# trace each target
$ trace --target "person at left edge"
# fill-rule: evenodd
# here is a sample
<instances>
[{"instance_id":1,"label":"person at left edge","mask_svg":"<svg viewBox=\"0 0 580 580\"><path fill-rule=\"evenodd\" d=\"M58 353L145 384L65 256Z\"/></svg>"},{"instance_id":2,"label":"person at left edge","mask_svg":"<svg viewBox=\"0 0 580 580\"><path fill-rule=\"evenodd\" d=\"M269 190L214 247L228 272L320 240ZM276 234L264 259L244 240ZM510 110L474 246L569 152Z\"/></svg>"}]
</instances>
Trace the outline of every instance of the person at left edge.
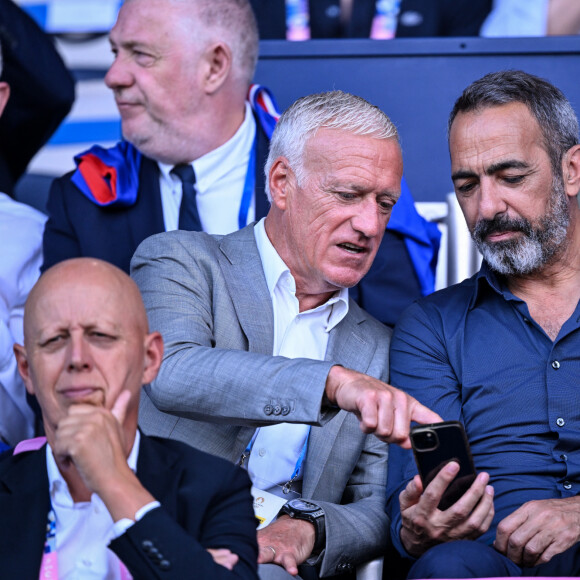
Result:
<instances>
[{"instance_id":1,"label":"person at left edge","mask_svg":"<svg viewBox=\"0 0 580 580\"><path fill-rule=\"evenodd\" d=\"M113 93L121 116L124 141L112 149L94 148L76 158L78 170L54 181L47 204L48 219L43 242L44 261L43 270L64 259L83 256L102 258L128 272L130 260L139 243L152 234L178 229L199 230L212 234L228 234L264 217L270 207L264 188L263 170L268 150L268 141L278 116L272 94L256 85L251 86L258 54L258 33L255 19L248 0L127 0L122 6L109 38L115 59L104 80ZM353 290L357 302L384 323L393 324L401 310L414 299L433 290L439 234L436 225L426 222L416 211L409 191L403 186L402 195L382 243L375 264L366 279ZM197 226L182 220L182 184L174 168L186 165L195 171L195 204L201 220Z\"/></svg>"},{"instance_id":2,"label":"person at left edge","mask_svg":"<svg viewBox=\"0 0 580 580\"><path fill-rule=\"evenodd\" d=\"M16 185L25 172L30 161L49 139L70 111L75 99L75 82L73 76L67 68L49 35L45 33L19 3L11 0L0 0L0 40L3 52L2 81L10 85L11 97L0 120L0 191L18 199Z\"/></svg>"},{"instance_id":3,"label":"person at left edge","mask_svg":"<svg viewBox=\"0 0 580 580\"><path fill-rule=\"evenodd\" d=\"M1 577L21 580L85 578L114 580L185 579L195 570L196 578L256 579L257 545L248 477L240 468L177 442L144 436L136 429L141 386L156 377L164 350L160 333L149 333L145 310L137 287L124 272L100 260L81 258L63 262L43 274L28 296L24 317L24 345L14 345L18 366L28 391L35 394L41 407L47 441L29 440L0 456L0 508L2 527L0 542Z\"/></svg>"}]
</instances>

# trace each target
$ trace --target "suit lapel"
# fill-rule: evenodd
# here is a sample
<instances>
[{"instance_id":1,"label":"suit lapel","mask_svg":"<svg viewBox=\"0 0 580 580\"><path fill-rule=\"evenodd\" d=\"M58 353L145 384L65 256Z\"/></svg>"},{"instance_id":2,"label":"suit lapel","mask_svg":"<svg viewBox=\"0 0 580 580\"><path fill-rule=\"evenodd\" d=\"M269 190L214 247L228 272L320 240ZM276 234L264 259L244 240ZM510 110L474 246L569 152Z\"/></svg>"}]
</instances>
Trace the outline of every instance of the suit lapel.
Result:
<instances>
[{"instance_id":1,"label":"suit lapel","mask_svg":"<svg viewBox=\"0 0 580 580\"><path fill-rule=\"evenodd\" d=\"M175 472L174 465L179 461L179 455L175 452L167 447L163 447L163 453L159 453L154 441L150 440L147 436L141 434L137 468L137 474L141 483L157 500L165 506L172 506L176 498L176 490L180 478L179 474Z\"/></svg>"},{"instance_id":2,"label":"suit lapel","mask_svg":"<svg viewBox=\"0 0 580 580\"><path fill-rule=\"evenodd\" d=\"M165 231L163 216L159 178L159 170L156 162L144 156L143 155L139 175L139 188L137 200L131 211L126 212L129 230L132 239L134 249L145 239L154 234Z\"/></svg>"},{"instance_id":3,"label":"suit lapel","mask_svg":"<svg viewBox=\"0 0 580 580\"><path fill-rule=\"evenodd\" d=\"M39 450L15 458L0 479L0 512L3 531L0 552L0 567L2 577L29 579L38 578L45 539L46 523L50 505L46 464L46 447L44 446Z\"/></svg>"},{"instance_id":4,"label":"suit lapel","mask_svg":"<svg viewBox=\"0 0 580 580\"><path fill-rule=\"evenodd\" d=\"M366 315L350 301L348 315L331 331L325 360L334 362L348 368L363 372L367 370L373 358L375 349L371 347L364 335ZM330 453L347 414L340 411L336 416L323 427L313 427L310 434L307 459L303 482L303 496L312 497L325 469Z\"/></svg>"},{"instance_id":5,"label":"suit lapel","mask_svg":"<svg viewBox=\"0 0 580 580\"><path fill-rule=\"evenodd\" d=\"M219 261L239 322L248 341L248 351L271 355L273 342L273 314L271 298L267 286L262 264L254 237L254 227L250 225L237 232L224 237L220 244L221 255Z\"/></svg>"}]
</instances>

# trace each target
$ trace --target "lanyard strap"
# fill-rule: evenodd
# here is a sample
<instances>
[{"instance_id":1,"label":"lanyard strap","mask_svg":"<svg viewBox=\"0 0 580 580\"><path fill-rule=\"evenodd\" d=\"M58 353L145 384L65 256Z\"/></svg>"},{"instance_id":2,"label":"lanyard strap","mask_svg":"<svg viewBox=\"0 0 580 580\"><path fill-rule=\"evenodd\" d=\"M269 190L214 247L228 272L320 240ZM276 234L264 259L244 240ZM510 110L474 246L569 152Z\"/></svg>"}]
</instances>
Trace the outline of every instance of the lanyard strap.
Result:
<instances>
[{"instance_id":1,"label":"lanyard strap","mask_svg":"<svg viewBox=\"0 0 580 580\"><path fill-rule=\"evenodd\" d=\"M306 455L308 446L309 437L311 430L311 426L309 426L305 441L299 456L290 480L285 483L282 487L283 493L287 494L291 491L291 487L296 478L300 475ZM253 436L241 456L238 465L243 466L245 461L251 454L252 449L259 430L257 428Z\"/></svg>"},{"instance_id":2,"label":"lanyard strap","mask_svg":"<svg viewBox=\"0 0 580 580\"><path fill-rule=\"evenodd\" d=\"M56 548L56 516L52 506L49 511L47 519L46 536L40 571L39 580L58 580L58 560ZM132 577L123 562L119 558L119 568L121 580L132 580Z\"/></svg>"},{"instance_id":3,"label":"lanyard strap","mask_svg":"<svg viewBox=\"0 0 580 580\"><path fill-rule=\"evenodd\" d=\"M256 127L256 135L252 147L245 179L238 219L238 225L240 230L247 225L247 219L249 210L254 192L255 184L255 174L256 156L258 127Z\"/></svg>"}]
</instances>

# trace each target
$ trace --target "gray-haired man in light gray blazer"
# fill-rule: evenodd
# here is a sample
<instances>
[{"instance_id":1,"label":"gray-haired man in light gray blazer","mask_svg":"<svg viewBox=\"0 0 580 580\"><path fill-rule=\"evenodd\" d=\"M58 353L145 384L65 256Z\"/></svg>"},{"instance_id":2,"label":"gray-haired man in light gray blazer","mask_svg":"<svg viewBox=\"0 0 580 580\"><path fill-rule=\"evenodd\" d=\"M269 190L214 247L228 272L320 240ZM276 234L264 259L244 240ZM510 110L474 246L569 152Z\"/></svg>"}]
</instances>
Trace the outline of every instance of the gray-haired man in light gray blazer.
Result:
<instances>
[{"instance_id":1,"label":"gray-haired man in light gray blazer","mask_svg":"<svg viewBox=\"0 0 580 580\"><path fill-rule=\"evenodd\" d=\"M159 377L143 392L140 421L143 432L177 439L235 462L247 459L258 504L284 487L307 501L286 503L277 518L258 531L262 578L329 576L354 570L354 566L380 554L388 539L388 520L384 511L388 440L409 448L409 421L434 422L440 417L387 383L390 331L348 299L347 288L357 284L372 264L393 207L399 196L403 166L397 131L385 114L359 97L337 91L303 97L281 116L271 141L266 171L271 208L265 220L223 237L184 231L162 233L143 242L132 260L132 275L141 289L153 330L162 332L167 350ZM281 434L273 435L272 426L283 423ZM274 484L267 491L264 480Z\"/></svg>"}]
</instances>

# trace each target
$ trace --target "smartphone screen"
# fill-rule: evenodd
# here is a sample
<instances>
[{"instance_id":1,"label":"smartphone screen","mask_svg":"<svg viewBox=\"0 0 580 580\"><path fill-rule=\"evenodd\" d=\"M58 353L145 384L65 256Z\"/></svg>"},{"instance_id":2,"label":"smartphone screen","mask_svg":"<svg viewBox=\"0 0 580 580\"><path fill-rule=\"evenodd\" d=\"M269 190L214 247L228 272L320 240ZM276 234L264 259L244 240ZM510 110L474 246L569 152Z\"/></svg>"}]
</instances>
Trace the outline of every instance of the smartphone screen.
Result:
<instances>
[{"instance_id":1,"label":"smartphone screen","mask_svg":"<svg viewBox=\"0 0 580 580\"><path fill-rule=\"evenodd\" d=\"M414 456L424 488L428 485L442 468L451 461L457 462L460 468L455 478L450 484L444 494L438 506L439 510L445 510L456 502L471 485L476 475L469 444L462 424L456 420L434 424L412 427L410 435Z\"/></svg>"}]
</instances>

